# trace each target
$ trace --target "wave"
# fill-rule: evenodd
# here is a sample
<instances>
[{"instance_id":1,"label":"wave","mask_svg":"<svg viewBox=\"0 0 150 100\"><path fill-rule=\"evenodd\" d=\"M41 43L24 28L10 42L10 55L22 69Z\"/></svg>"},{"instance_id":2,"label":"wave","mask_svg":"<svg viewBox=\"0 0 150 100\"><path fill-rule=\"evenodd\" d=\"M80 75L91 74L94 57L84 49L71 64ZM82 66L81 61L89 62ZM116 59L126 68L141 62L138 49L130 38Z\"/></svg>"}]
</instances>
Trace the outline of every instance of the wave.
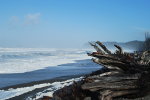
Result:
<instances>
[{"instance_id":1,"label":"wave","mask_svg":"<svg viewBox=\"0 0 150 100\"><path fill-rule=\"evenodd\" d=\"M76 62L76 60L78 60L89 59L89 58L86 54L86 50L72 49L51 49L47 48L45 49L41 48L37 49L33 48L0 48L0 73L22 73L37 70L47 68L45 67L57 66L61 64L72 63Z\"/></svg>"}]
</instances>

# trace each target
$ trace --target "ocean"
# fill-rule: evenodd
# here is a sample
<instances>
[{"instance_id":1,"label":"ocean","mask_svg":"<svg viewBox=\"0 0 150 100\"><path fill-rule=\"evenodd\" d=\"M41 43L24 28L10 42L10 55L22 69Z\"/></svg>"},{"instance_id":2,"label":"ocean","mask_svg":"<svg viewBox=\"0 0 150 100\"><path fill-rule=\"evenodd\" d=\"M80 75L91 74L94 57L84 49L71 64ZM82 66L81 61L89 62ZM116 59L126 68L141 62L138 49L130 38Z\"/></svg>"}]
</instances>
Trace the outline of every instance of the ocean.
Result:
<instances>
[{"instance_id":1,"label":"ocean","mask_svg":"<svg viewBox=\"0 0 150 100\"><path fill-rule=\"evenodd\" d=\"M11 99L28 93L28 95L24 96L27 100L31 99L29 100L40 98L41 96L48 95L52 95L53 92L58 89L70 84L74 81L76 81L81 80L83 75L90 73L101 68L100 66L94 63L90 60L91 58L86 55L87 50L88 51L92 51L89 49L62 49L42 48L0 48L0 96L0 100ZM67 76L79 76L76 78L70 77L70 78ZM34 91L38 89L42 90L37 92ZM47 80L51 80L56 79L52 81L45 81Z\"/></svg>"}]
</instances>

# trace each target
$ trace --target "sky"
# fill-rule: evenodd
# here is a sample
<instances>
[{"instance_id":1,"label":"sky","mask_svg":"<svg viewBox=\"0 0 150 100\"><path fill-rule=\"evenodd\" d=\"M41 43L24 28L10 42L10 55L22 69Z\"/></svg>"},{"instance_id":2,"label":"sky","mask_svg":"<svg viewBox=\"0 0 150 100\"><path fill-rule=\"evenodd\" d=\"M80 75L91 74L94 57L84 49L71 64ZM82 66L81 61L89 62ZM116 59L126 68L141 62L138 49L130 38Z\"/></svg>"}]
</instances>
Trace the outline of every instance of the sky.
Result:
<instances>
[{"instance_id":1,"label":"sky","mask_svg":"<svg viewBox=\"0 0 150 100\"><path fill-rule=\"evenodd\" d=\"M110 41L125 42L135 40L144 40L144 33L150 31L150 21L149 23L150 15L150 0L0 0L0 47L27 47L62 48L75 48L82 47L86 43L90 41L94 41L98 40L103 42L106 41Z\"/></svg>"}]
</instances>

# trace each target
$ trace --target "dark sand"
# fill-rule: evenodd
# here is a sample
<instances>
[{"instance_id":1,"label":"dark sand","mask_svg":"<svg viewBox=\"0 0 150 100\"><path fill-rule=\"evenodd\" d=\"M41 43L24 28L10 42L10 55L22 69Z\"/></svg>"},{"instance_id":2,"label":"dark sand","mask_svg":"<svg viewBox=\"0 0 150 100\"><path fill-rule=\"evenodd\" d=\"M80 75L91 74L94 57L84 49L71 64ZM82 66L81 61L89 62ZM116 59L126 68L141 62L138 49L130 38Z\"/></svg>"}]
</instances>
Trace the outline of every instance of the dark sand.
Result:
<instances>
[{"instance_id":1,"label":"dark sand","mask_svg":"<svg viewBox=\"0 0 150 100\"><path fill-rule=\"evenodd\" d=\"M2 89L16 88L27 87L32 86L37 84L48 83L58 82L67 80L73 78L77 78L85 75L84 73L83 75L79 75L65 76L59 77L52 79L46 80L38 81L27 83L15 85L3 88ZM48 85L47 87L39 88L32 91L26 93L19 96L14 97L7 100L25 100L27 97L32 96L37 93L42 91L50 87Z\"/></svg>"}]
</instances>

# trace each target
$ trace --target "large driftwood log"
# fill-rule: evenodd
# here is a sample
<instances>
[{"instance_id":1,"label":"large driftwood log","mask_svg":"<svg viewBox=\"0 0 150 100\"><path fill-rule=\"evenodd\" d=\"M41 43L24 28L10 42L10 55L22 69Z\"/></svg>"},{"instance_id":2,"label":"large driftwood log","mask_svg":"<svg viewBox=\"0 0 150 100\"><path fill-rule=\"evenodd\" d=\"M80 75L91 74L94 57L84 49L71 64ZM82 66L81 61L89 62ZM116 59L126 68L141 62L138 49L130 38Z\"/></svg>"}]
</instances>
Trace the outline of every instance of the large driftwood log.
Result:
<instances>
[{"instance_id":1,"label":"large driftwood log","mask_svg":"<svg viewBox=\"0 0 150 100\"><path fill-rule=\"evenodd\" d=\"M101 65L111 71L97 75L86 77L86 80L90 80L88 83L88 81L84 84L82 85L82 89L97 92L95 91L99 91L101 96L100 95L100 100L111 100L115 97L123 96L126 95L139 93L139 91L140 91L142 95L142 91L139 90L144 90L144 89L149 88L150 80L149 81L150 77L150 51L145 51L137 54L137 52L135 53L124 53L122 48L120 46L116 45L113 45L118 49L113 55L101 42L97 41L99 42L95 42L106 52L102 54L93 52L94 53L88 53L88 55L94 57L92 60L96 63ZM103 91L105 92L100 92Z\"/></svg>"},{"instance_id":2,"label":"large driftwood log","mask_svg":"<svg viewBox=\"0 0 150 100\"><path fill-rule=\"evenodd\" d=\"M147 94L150 93L150 51L136 52L132 53L128 53L124 52L122 48L118 45L114 45L117 49L115 53L112 53L105 45L98 41L94 43L90 43L91 47L92 45L96 51L97 52L89 53L88 52L88 56L93 56L92 61L98 64L103 66L103 68L102 69L92 73L92 74L86 76L82 81L67 88L64 88L60 90L56 91L54 98L60 98L55 100L112 100L116 98L131 98L133 99L138 97L142 97ZM64 92L66 91L71 91L69 92Z\"/></svg>"},{"instance_id":3,"label":"large driftwood log","mask_svg":"<svg viewBox=\"0 0 150 100\"><path fill-rule=\"evenodd\" d=\"M101 97L100 95L100 100L112 100L113 97L118 97L123 95L134 94L140 92L137 90L133 90L127 91L129 90L119 91L115 91L105 90L101 92L100 93Z\"/></svg>"}]
</instances>

